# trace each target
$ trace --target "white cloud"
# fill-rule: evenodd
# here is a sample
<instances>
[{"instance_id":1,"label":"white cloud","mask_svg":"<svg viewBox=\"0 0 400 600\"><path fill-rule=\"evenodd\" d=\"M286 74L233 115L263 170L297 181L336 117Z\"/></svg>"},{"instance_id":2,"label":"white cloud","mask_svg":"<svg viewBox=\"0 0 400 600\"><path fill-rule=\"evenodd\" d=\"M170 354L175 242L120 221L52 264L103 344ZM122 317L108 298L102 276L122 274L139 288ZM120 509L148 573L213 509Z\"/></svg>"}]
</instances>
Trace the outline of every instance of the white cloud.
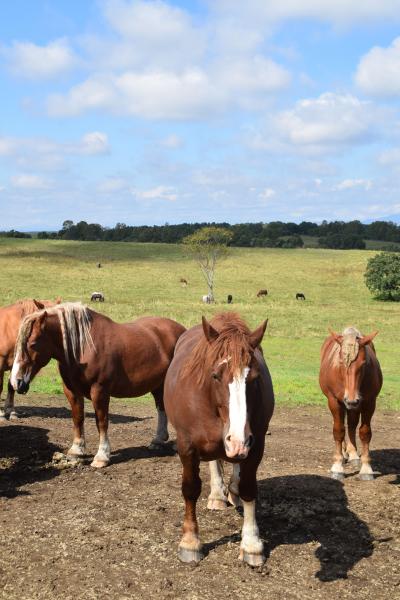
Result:
<instances>
[{"instance_id":1,"label":"white cloud","mask_svg":"<svg viewBox=\"0 0 400 600\"><path fill-rule=\"evenodd\" d=\"M213 0L212 6L222 14L236 17L246 23L250 21L268 23L293 19L314 19L340 26L359 25L361 21L371 21L389 19L395 22L400 21L399 0L354 0L350 2L346 0L291 0L249 0L245 2L232 2L232 0Z\"/></svg>"},{"instance_id":2,"label":"white cloud","mask_svg":"<svg viewBox=\"0 0 400 600\"><path fill-rule=\"evenodd\" d=\"M175 189L171 187L161 185L147 190L134 190L133 192L136 197L146 200L165 199L171 201L177 200L178 196Z\"/></svg>"},{"instance_id":3,"label":"white cloud","mask_svg":"<svg viewBox=\"0 0 400 600\"><path fill-rule=\"evenodd\" d=\"M182 139L178 136L174 134L171 134L165 138L160 141L160 145L165 147L168 148L174 149L182 147L183 143Z\"/></svg>"},{"instance_id":4,"label":"white cloud","mask_svg":"<svg viewBox=\"0 0 400 600\"><path fill-rule=\"evenodd\" d=\"M363 92L376 96L381 96L385 97L394 96L400 96L400 37L397 37L388 48L376 47L372 48L367 54L362 57L359 63L355 77L356 83Z\"/></svg>"},{"instance_id":5,"label":"white cloud","mask_svg":"<svg viewBox=\"0 0 400 600\"><path fill-rule=\"evenodd\" d=\"M273 197L276 193L274 189L270 188L265 188L265 189L261 191L258 195L258 198L262 200L267 200Z\"/></svg>"},{"instance_id":6,"label":"white cloud","mask_svg":"<svg viewBox=\"0 0 400 600\"><path fill-rule=\"evenodd\" d=\"M314 152L323 152L336 150L343 146L366 143L376 138L379 133L379 126L382 125L384 113L368 102L362 101L351 95L343 95L332 93L323 93L319 98L299 100L293 109L279 112L272 124L281 142L289 143L292 147ZM262 145L262 139L257 142Z\"/></svg>"},{"instance_id":7,"label":"white cloud","mask_svg":"<svg viewBox=\"0 0 400 600\"><path fill-rule=\"evenodd\" d=\"M74 148L76 153L91 155L104 154L110 151L107 134L100 132L96 131L85 134L77 145L70 148L70 152L74 154Z\"/></svg>"},{"instance_id":8,"label":"white cloud","mask_svg":"<svg viewBox=\"0 0 400 600\"><path fill-rule=\"evenodd\" d=\"M32 190L46 190L51 187L50 183L42 177L38 175L28 174L19 174L11 177L11 183L13 187L21 189Z\"/></svg>"},{"instance_id":9,"label":"white cloud","mask_svg":"<svg viewBox=\"0 0 400 600\"><path fill-rule=\"evenodd\" d=\"M14 41L10 47L3 47L1 53L5 58L11 70L16 76L29 79L49 79L60 75L73 68L77 63L77 59L69 45L66 39L62 38L51 42L43 47L30 42L26 42Z\"/></svg>"},{"instance_id":10,"label":"white cloud","mask_svg":"<svg viewBox=\"0 0 400 600\"><path fill-rule=\"evenodd\" d=\"M362 188L366 191L369 191L372 187L372 181L367 179L346 179L334 186L333 190L342 191L350 190L356 188Z\"/></svg>"},{"instance_id":11,"label":"white cloud","mask_svg":"<svg viewBox=\"0 0 400 600\"><path fill-rule=\"evenodd\" d=\"M392 148L390 149L385 151L380 154L379 159L378 159L381 164L385 165L389 165L400 166L400 148Z\"/></svg>"}]
</instances>

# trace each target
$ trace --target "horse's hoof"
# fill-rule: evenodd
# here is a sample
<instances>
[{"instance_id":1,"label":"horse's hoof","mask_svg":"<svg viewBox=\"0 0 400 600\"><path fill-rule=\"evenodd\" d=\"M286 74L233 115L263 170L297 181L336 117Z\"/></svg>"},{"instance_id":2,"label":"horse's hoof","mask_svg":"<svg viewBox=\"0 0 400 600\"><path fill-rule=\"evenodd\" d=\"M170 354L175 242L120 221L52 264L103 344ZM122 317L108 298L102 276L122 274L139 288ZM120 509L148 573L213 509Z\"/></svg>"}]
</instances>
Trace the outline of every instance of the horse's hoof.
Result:
<instances>
[{"instance_id":1,"label":"horse's hoof","mask_svg":"<svg viewBox=\"0 0 400 600\"><path fill-rule=\"evenodd\" d=\"M16 411L12 411L9 416L9 420L15 421L19 420L20 416L19 415Z\"/></svg>"},{"instance_id":2,"label":"horse's hoof","mask_svg":"<svg viewBox=\"0 0 400 600\"><path fill-rule=\"evenodd\" d=\"M149 449L152 450L163 450L165 449L167 440L164 442L165 441L152 440L152 441L149 445Z\"/></svg>"},{"instance_id":3,"label":"horse's hoof","mask_svg":"<svg viewBox=\"0 0 400 600\"><path fill-rule=\"evenodd\" d=\"M96 459L96 458L92 461L91 465L92 467L97 468L103 468L108 466L110 462L111 461Z\"/></svg>"},{"instance_id":4,"label":"horse's hoof","mask_svg":"<svg viewBox=\"0 0 400 600\"><path fill-rule=\"evenodd\" d=\"M359 469L361 466L361 460L359 459L353 459L348 461L348 465L356 469Z\"/></svg>"},{"instance_id":5,"label":"horse's hoof","mask_svg":"<svg viewBox=\"0 0 400 600\"><path fill-rule=\"evenodd\" d=\"M187 564L194 563L199 563L203 557L202 551L198 550L194 550L182 547L179 547L178 552L178 557L180 561Z\"/></svg>"},{"instance_id":6,"label":"horse's hoof","mask_svg":"<svg viewBox=\"0 0 400 600\"><path fill-rule=\"evenodd\" d=\"M247 552L242 549L240 551L239 559L247 564L252 567L259 567L263 565L265 561L265 558L263 554L252 554Z\"/></svg>"},{"instance_id":7,"label":"horse's hoof","mask_svg":"<svg viewBox=\"0 0 400 600\"><path fill-rule=\"evenodd\" d=\"M339 481L343 481L345 478L345 477L344 473L340 472L337 472L331 471L331 478Z\"/></svg>"},{"instance_id":8,"label":"horse's hoof","mask_svg":"<svg viewBox=\"0 0 400 600\"><path fill-rule=\"evenodd\" d=\"M358 476L359 480L364 481L372 481L374 480L374 476L373 473L360 473Z\"/></svg>"},{"instance_id":9,"label":"horse's hoof","mask_svg":"<svg viewBox=\"0 0 400 600\"><path fill-rule=\"evenodd\" d=\"M239 496L229 491L228 494L228 502L233 506L237 508L241 507L243 505Z\"/></svg>"},{"instance_id":10,"label":"horse's hoof","mask_svg":"<svg viewBox=\"0 0 400 600\"><path fill-rule=\"evenodd\" d=\"M224 510L227 508L227 504L226 500L220 499L209 499L207 505L207 509L212 510Z\"/></svg>"},{"instance_id":11,"label":"horse's hoof","mask_svg":"<svg viewBox=\"0 0 400 600\"><path fill-rule=\"evenodd\" d=\"M6 418L5 414L1 414L0 417L0 424L6 424L8 423L8 419Z\"/></svg>"}]
</instances>

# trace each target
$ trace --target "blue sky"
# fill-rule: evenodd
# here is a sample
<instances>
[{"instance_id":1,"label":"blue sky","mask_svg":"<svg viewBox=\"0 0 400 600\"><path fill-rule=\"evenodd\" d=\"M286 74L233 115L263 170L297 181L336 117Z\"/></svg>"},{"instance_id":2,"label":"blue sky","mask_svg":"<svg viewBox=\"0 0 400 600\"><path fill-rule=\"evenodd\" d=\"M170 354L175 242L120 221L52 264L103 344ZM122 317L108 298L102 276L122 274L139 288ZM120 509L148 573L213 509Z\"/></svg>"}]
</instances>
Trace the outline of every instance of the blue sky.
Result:
<instances>
[{"instance_id":1,"label":"blue sky","mask_svg":"<svg viewBox=\"0 0 400 600\"><path fill-rule=\"evenodd\" d=\"M129 224L154 224L202 221L238 222L284 220L360 219L364 221L400 215L400 0L227 0L170 1L116 0L34 0L17 0L0 3L0 191L1 229L56 229L66 219L85 220L111 226L120 221Z\"/></svg>"}]
</instances>

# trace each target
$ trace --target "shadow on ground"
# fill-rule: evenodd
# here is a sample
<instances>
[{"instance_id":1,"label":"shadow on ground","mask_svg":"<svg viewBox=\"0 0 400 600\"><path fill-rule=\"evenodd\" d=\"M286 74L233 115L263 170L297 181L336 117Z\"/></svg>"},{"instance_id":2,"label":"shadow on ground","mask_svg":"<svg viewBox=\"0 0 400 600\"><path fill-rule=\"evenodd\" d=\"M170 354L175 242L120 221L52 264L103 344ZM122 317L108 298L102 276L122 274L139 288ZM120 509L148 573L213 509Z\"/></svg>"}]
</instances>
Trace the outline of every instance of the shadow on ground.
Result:
<instances>
[{"instance_id":1,"label":"shadow on ground","mask_svg":"<svg viewBox=\"0 0 400 600\"><path fill-rule=\"evenodd\" d=\"M20 494L28 494L18 489L27 484L51 479L59 474L59 470L49 464L55 451L60 451L60 447L48 441L48 429L16 425L3 425L0 430L0 496L12 498Z\"/></svg>"},{"instance_id":2,"label":"shadow on ground","mask_svg":"<svg viewBox=\"0 0 400 600\"><path fill-rule=\"evenodd\" d=\"M24 418L37 417L45 419L48 418L72 419L71 410L67 407L57 407L35 406L24 406L18 405L16 409L20 418ZM110 411L109 420L111 424L120 424L144 421L153 418L151 417L137 417L129 415L114 414ZM95 413L91 412L85 411L85 416L89 418L95 418Z\"/></svg>"},{"instance_id":3,"label":"shadow on ground","mask_svg":"<svg viewBox=\"0 0 400 600\"><path fill-rule=\"evenodd\" d=\"M392 448L386 448L388 449L373 450L370 452L371 462L374 469L382 475L396 475L396 479L390 483L398 485L400 484L400 449Z\"/></svg>"}]
</instances>

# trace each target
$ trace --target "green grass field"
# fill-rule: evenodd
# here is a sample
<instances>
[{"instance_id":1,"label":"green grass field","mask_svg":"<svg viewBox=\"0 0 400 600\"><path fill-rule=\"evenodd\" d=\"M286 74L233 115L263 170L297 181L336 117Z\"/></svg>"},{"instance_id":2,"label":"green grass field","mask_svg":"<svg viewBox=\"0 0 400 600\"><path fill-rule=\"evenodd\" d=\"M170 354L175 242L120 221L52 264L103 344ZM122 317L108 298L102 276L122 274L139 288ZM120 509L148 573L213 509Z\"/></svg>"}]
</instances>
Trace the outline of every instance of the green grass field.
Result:
<instances>
[{"instance_id":1,"label":"green grass field","mask_svg":"<svg viewBox=\"0 0 400 600\"><path fill-rule=\"evenodd\" d=\"M400 341L398 336L400 321L400 303L383 303L373 299L364 284L363 275L367 260L375 252L363 251L339 251L315 249L232 249L230 256L217 267L215 288L217 303L213 306L205 306L200 299L207 291L199 269L193 260L185 256L181 246L153 244L112 243L24 240L0 238L0 304L5 305L24 297L50 299L60 295L63 300L80 300L87 303L93 291L103 291L107 302L94 307L118 321L127 321L142 315L158 315L173 318L188 327L200 322L202 313L209 317L217 312L230 308L239 312L253 328L267 317L270 323L262 346L272 375L278 403L298 405L325 403L318 385L319 349L329 326L339 331L351 323L367 333L379 329L376 346L384 375L384 386L380 398L381 407L400 409ZM35 392L54 394L63 391L55 365L50 364L37 378L30 389ZM268 288L269 297L257 299L256 292L261 288ZM306 302L295 301L295 292L304 292ZM179 283L180 276L189 280L188 288L182 288ZM231 308L226 303L226 297L230 292L235 302ZM96 266L99 261L103 264L100 270Z\"/></svg>"}]
</instances>

